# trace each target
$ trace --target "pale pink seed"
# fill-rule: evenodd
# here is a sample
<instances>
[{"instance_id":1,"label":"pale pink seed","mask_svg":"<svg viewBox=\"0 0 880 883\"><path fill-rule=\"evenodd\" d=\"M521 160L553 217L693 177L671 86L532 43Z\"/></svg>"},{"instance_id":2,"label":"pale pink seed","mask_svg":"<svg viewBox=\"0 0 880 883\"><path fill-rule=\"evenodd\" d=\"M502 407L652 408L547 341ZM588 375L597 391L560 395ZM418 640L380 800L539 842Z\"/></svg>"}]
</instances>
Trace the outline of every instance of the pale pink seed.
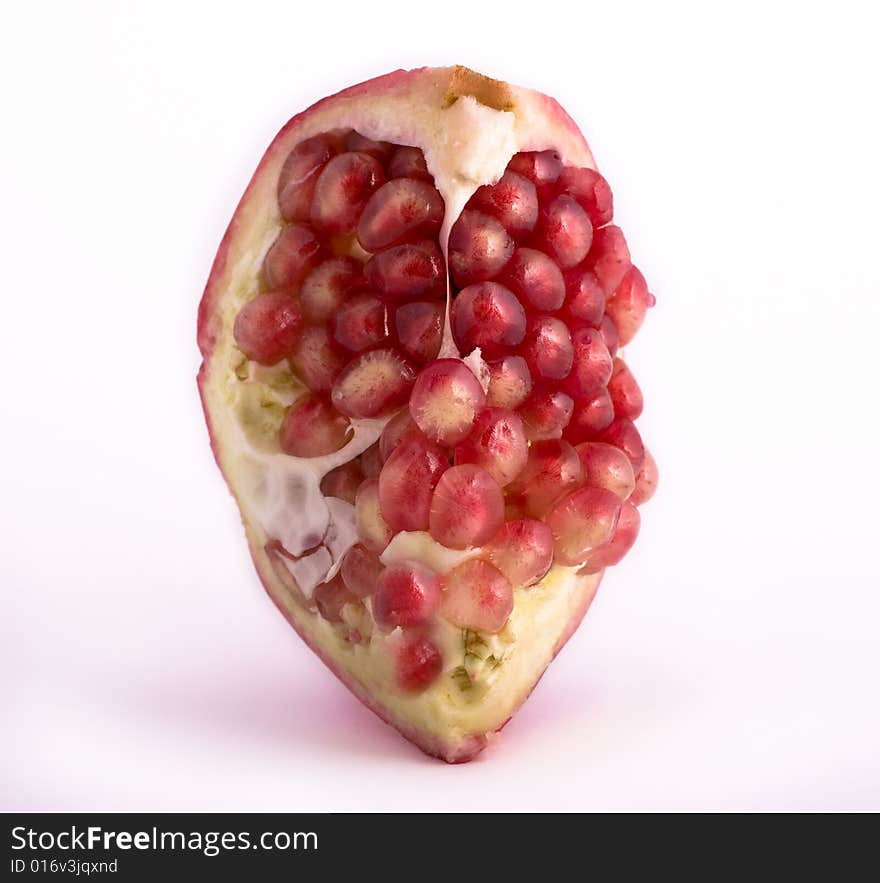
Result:
<instances>
[{"instance_id":1,"label":"pale pink seed","mask_svg":"<svg viewBox=\"0 0 880 883\"><path fill-rule=\"evenodd\" d=\"M552 508L546 520L554 536L554 558L560 564L570 566L582 563L590 552L608 542L612 537L620 511L621 503L617 496L604 488L584 486L567 495Z\"/></svg>"},{"instance_id":2,"label":"pale pink seed","mask_svg":"<svg viewBox=\"0 0 880 883\"><path fill-rule=\"evenodd\" d=\"M554 261L544 253L535 249L522 247L516 250L505 268L500 280L516 294L522 303L542 312L555 311L564 303L566 287L562 272Z\"/></svg>"},{"instance_id":3,"label":"pale pink seed","mask_svg":"<svg viewBox=\"0 0 880 883\"><path fill-rule=\"evenodd\" d=\"M494 282L482 282L463 289L453 301L451 307L451 323L454 340L464 356L476 348L480 346L484 359L504 355L506 350L521 343L525 335L526 317L524 309L513 293L504 286Z\"/></svg>"},{"instance_id":4,"label":"pale pink seed","mask_svg":"<svg viewBox=\"0 0 880 883\"><path fill-rule=\"evenodd\" d=\"M383 463L386 462L406 434L414 430L418 432L410 416L408 408L404 408L392 417L385 426L379 439L380 452Z\"/></svg>"},{"instance_id":5,"label":"pale pink seed","mask_svg":"<svg viewBox=\"0 0 880 883\"><path fill-rule=\"evenodd\" d=\"M433 182L433 178L427 168L425 158L422 150L416 147L402 146L396 149L389 162L389 172L392 178L410 178Z\"/></svg>"},{"instance_id":6,"label":"pale pink seed","mask_svg":"<svg viewBox=\"0 0 880 883\"><path fill-rule=\"evenodd\" d=\"M488 406L509 408L514 409L520 406L532 390L532 379L525 361L521 356L509 355L496 360L487 361L489 372L489 384L486 396L486 402Z\"/></svg>"},{"instance_id":7,"label":"pale pink seed","mask_svg":"<svg viewBox=\"0 0 880 883\"><path fill-rule=\"evenodd\" d=\"M315 323L324 323L331 319L341 307L349 293L362 283L360 262L348 257L341 256L328 259L315 268L304 280L300 293L300 300L304 316L309 321Z\"/></svg>"},{"instance_id":8,"label":"pale pink seed","mask_svg":"<svg viewBox=\"0 0 880 883\"><path fill-rule=\"evenodd\" d=\"M504 520L504 497L498 484L487 471L470 464L450 467L442 474L431 499L429 522L430 535L440 544L455 549L462 549L480 544L493 536Z\"/></svg>"},{"instance_id":9,"label":"pale pink seed","mask_svg":"<svg viewBox=\"0 0 880 883\"><path fill-rule=\"evenodd\" d=\"M368 138L353 130L345 137L345 149L349 151L355 151L369 154L381 162L383 162L391 155L395 148L393 144Z\"/></svg>"},{"instance_id":10,"label":"pale pink seed","mask_svg":"<svg viewBox=\"0 0 880 883\"><path fill-rule=\"evenodd\" d=\"M322 326L311 326L303 329L290 354L289 361L292 369L299 379L314 392L329 392L335 380L344 367L348 356L332 341L326 328Z\"/></svg>"},{"instance_id":11,"label":"pale pink seed","mask_svg":"<svg viewBox=\"0 0 880 883\"><path fill-rule=\"evenodd\" d=\"M557 192L568 194L574 198L587 213L594 228L603 226L611 221L613 214L613 200L611 190L603 176L594 169L568 167L562 170L557 182Z\"/></svg>"},{"instance_id":12,"label":"pale pink seed","mask_svg":"<svg viewBox=\"0 0 880 883\"><path fill-rule=\"evenodd\" d=\"M278 202L282 217L288 221L308 221L311 202L318 175L336 151L331 139L321 135L303 140L295 146L284 163L279 178L277 192Z\"/></svg>"},{"instance_id":13,"label":"pale pink seed","mask_svg":"<svg viewBox=\"0 0 880 883\"><path fill-rule=\"evenodd\" d=\"M647 310L654 302L653 297L649 294L646 281L640 271L635 267L631 267L607 303L606 312L617 328L621 346L630 342L643 323Z\"/></svg>"},{"instance_id":14,"label":"pale pink seed","mask_svg":"<svg viewBox=\"0 0 880 883\"><path fill-rule=\"evenodd\" d=\"M620 562L634 544L640 528L640 515L638 509L631 502L627 501L622 504L619 517L612 538L605 544L589 552L584 560L584 564L579 573L595 573L605 567L612 566Z\"/></svg>"},{"instance_id":15,"label":"pale pink seed","mask_svg":"<svg viewBox=\"0 0 880 883\"><path fill-rule=\"evenodd\" d=\"M617 357L613 363L612 375L608 383L608 391L613 403L615 416L634 420L641 415L643 408L643 397L639 385L626 363Z\"/></svg>"},{"instance_id":16,"label":"pale pink seed","mask_svg":"<svg viewBox=\"0 0 880 883\"><path fill-rule=\"evenodd\" d=\"M430 442L419 432L411 432L404 435L383 466L379 479L379 495L384 516L395 531L418 531L428 529L431 500L434 489L450 462L442 449Z\"/></svg>"},{"instance_id":17,"label":"pale pink seed","mask_svg":"<svg viewBox=\"0 0 880 883\"><path fill-rule=\"evenodd\" d=\"M442 653L431 639L423 635L405 635L396 652L396 679L399 687L408 692L419 692L430 686L441 674L443 665Z\"/></svg>"},{"instance_id":18,"label":"pale pink seed","mask_svg":"<svg viewBox=\"0 0 880 883\"><path fill-rule=\"evenodd\" d=\"M459 288L494 278L503 270L514 252L514 240L498 220L487 214L472 210L465 210L452 227L449 240L449 267L454 281Z\"/></svg>"},{"instance_id":19,"label":"pale pink seed","mask_svg":"<svg viewBox=\"0 0 880 883\"><path fill-rule=\"evenodd\" d=\"M393 531L385 519L380 504L379 479L371 478L364 480L356 493L355 514L357 532L361 542L369 549L377 553L381 553L389 543L393 535Z\"/></svg>"},{"instance_id":20,"label":"pale pink seed","mask_svg":"<svg viewBox=\"0 0 880 883\"><path fill-rule=\"evenodd\" d=\"M432 617L440 602L441 593L440 580L436 573L425 565L415 561L403 561L394 563L386 567L379 578L377 588L372 600L372 610L375 621L383 629L389 630L399 627L409 627L424 624Z\"/></svg>"},{"instance_id":21,"label":"pale pink seed","mask_svg":"<svg viewBox=\"0 0 880 883\"><path fill-rule=\"evenodd\" d=\"M553 183L558 179L563 167L561 159L558 153L552 149L539 152L522 152L515 155L508 164L507 168L529 179L539 187Z\"/></svg>"},{"instance_id":22,"label":"pale pink seed","mask_svg":"<svg viewBox=\"0 0 880 883\"><path fill-rule=\"evenodd\" d=\"M400 407L406 402L415 379L415 372L411 364L393 349L380 349L366 352L356 358L346 366L337 378L331 391L331 400L338 410L351 417L370 418L380 417Z\"/></svg>"},{"instance_id":23,"label":"pale pink seed","mask_svg":"<svg viewBox=\"0 0 880 883\"><path fill-rule=\"evenodd\" d=\"M417 301L401 305L395 312L395 328L400 346L403 353L421 365L437 357L442 341L443 325L445 314L445 305L437 301Z\"/></svg>"},{"instance_id":24,"label":"pale pink seed","mask_svg":"<svg viewBox=\"0 0 880 883\"><path fill-rule=\"evenodd\" d=\"M574 354L571 336L565 323L560 319L550 316L535 316L528 320L525 338L520 350L527 363L532 377L538 380L561 380L571 372Z\"/></svg>"},{"instance_id":25,"label":"pale pink seed","mask_svg":"<svg viewBox=\"0 0 880 883\"><path fill-rule=\"evenodd\" d=\"M379 297L371 293L362 293L349 298L336 312L333 322L333 337L339 345L350 351L358 352L381 345L389 338L389 329L387 309Z\"/></svg>"},{"instance_id":26,"label":"pale pink seed","mask_svg":"<svg viewBox=\"0 0 880 883\"><path fill-rule=\"evenodd\" d=\"M443 257L436 242L429 241L421 243L400 245L381 252L371 257L365 265L364 271L368 284L394 300L444 297L446 292L446 275Z\"/></svg>"},{"instance_id":27,"label":"pale pink seed","mask_svg":"<svg viewBox=\"0 0 880 883\"><path fill-rule=\"evenodd\" d=\"M267 288L290 291L296 291L305 278L318 264L322 255L321 243L311 229L301 224L291 224L284 229L267 252L263 264L263 275Z\"/></svg>"},{"instance_id":28,"label":"pale pink seed","mask_svg":"<svg viewBox=\"0 0 880 883\"><path fill-rule=\"evenodd\" d=\"M247 358L264 365L274 365L293 351L301 332L302 318L298 304L292 297L280 292L268 292L258 295L244 306L236 317L233 328L233 336L237 346Z\"/></svg>"},{"instance_id":29,"label":"pale pink seed","mask_svg":"<svg viewBox=\"0 0 880 883\"><path fill-rule=\"evenodd\" d=\"M588 255L593 238L593 229L587 214L572 197L565 195L556 197L547 207L541 209L536 241L542 249L563 269L571 268L578 264Z\"/></svg>"},{"instance_id":30,"label":"pale pink seed","mask_svg":"<svg viewBox=\"0 0 880 883\"><path fill-rule=\"evenodd\" d=\"M377 554L369 549L361 543L357 543L348 550L343 559L340 571L341 576L347 588L355 595L361 598L366 598L376 592L378 580L384 568Z\"/></svg>"},{"instance_id":31,"label":"pale pink seed","mask_svg":"<svg viewBox=\"0 0 880 883\"><path fill-rule=\"evenodd\" d=\"M491 633L500 631L506 623L513 609L513 590L510 583L500 570L488 561L475 557L461 563L443 577L443 595L439 614L456 627Z\"/></svg>"},{"instance_id":32,"label":"pale pink seed","mask_svg":"<svg viewBox=\"0 0 880 883\"><path fill-rule=\"evenodd\" d=\"M630 497L635 485L635 475L628 457L619 449L606 443L594 442L585 442L576 446L584 471L585 485L602 487L614 493L622 501Z\"/></svg>"},{"instance_id":33,"label":"pale pink seed","mask_svg":"<svg viewBox=\"0 0 880 883\"><path fill-rule=\"evenodd\" d=\"M468 208L475 209L496 218L515 239L520 239L528 235L534 228L538 215L538 198L534 183L516 172L508 170L495 185L485 185L477 189L468 204Z\"/></svg>"},{"instance_id":34,"label":"pale pink seed","mask_svg":"<svg viewBox=\"0 0 880 883\"><path fill-rule=\"evenodd\" d=\"M358 458L359 465L365 477L372 478L377 478L382 470L383 462L378 442L372 445L363 452Z\"/></svg>"},{"instance_id":35,"label":"pale pink seed","mask_svg":"<svg viewBox=\"0 0 880 883\"><path fill-rule=\"evenodd\" d=\"M605 295L595 275L589 270L582 267L577 267L565 273L566 297L562 312L565 317L571 322L582 322L593 327L598 328L601 324L605 308Z\"/></svg>"},{"instance_id":36,"label":"pale pink seed","mask_svg":"<svg viewBox=\"0 0 880 883\"><path fill-rule=\"evenodd\" d=\"M440 359L432 362L419 373L410 397L409 406L411 417L427 438L445 447L452 447L465 439L470 431L476 415L485 405L485 394L479 381L465 363L457 359Z\"/></svg>"},{"instance_id":37,"label":"pale pink seed","mask_svg":"<svg viewBox=\"0 0 880 883\"><path fill-rule=\"evenodd\" d=\"M619 347L619 337L617 328L610 316L606 315L602 320L599 329L607 349L612 357L616 355Z\"/></svg>"},{"instance_id":38,"label":"pale pink seed","mask_svg":"<svg viewBox=\"0 0 880 883\"><path fill-rule=\"evenodd\" d=\"M331 470L321 480L320 487L322 494L326 497L334 497L354 505L357 491L365 476L364 476L357 460L352 460Z\"/></svg>"},{"instance_id":39,"label":"pale pink seed","mask_svg":"<svg viewBox=\"0 0 880 883\"><path fill-rule=\"evenodd\" d=\"M563 432L564 437L573 444L579 443L595 439L609 426L614 419L613 404L606 388L600 388L593 393L581 398L576 402L572 418Z\"/></svg>"},{"instance_id":40,"label":"pale pink seed","mask_svg":"<svg viewBox=\"0 0 880 883\"><path fill-rule=\"evenodd\" d=\"M548 526L542 522L534 519L524 518L506 522L489 542L482 547L482 552L495 567L504 574L514 589L533 585L544 577L552 564L553 552L553 536Z\"/></svg>"},{"instance_id":41,"label":"pale pink seed","mask_svg":"<svg viewBox=\"0 0 880 883\"><path fill-rule=\"evenodd\" d=\"M320 173L315 188L310 211L311 220L318 229L329 235L349 234L354 232L359 217L370 196L385 180L385 174L381 164L375 157L363 152L346 152L331 159Z\"/></svg>"},{"instance_id":42,"label":"pale pink seed","mask_svg":"<svg viewBox=\"0 0 880 883\"><path fill-rule=\"evenodd\" d=\"M304 395L297 399L289 408L282 423L280 434L281 449L289 455L306 458L322 456L339 450L350 437L352 432L349 420L337 412L325 399L312 395Z\"/></svg>"},{"instance_id":43,"label":"pale pink seed","mask_svg":"<svg viewBox=\"0 0 880 883\"><path fill-rule=\"evenodd\" d=\"M519 408L527 439L531 442L559 438L571 420L574 409L574 401L570 396L561 390L549 388L541 388L532 393Z\"/></svg>"},{"instance_id":44,"label":"pale pink seed","mask_svg":"<svg viewBox=\"0 0 880 883\"><path fill-rule=\"evenodd\" d=\"M521 418L512 409L487 407L479 413L467 438L455 448L455 465L468 463L482 467L502 488L514 480L524 467L528 456L528 444Z\"/></svg>"},{"instance_id":45,"label":"pale pink seed","mask_svg":"<svg viewBox=\"0 0 880 883\"><path fill-rule=\"evenodd\" d=\"M573 329L571 335L573 350L573 360L571 370L564 383L564 388L577 401L593 395L607 384L612 372L612 358L599 331L588 326L581 326Z\"/></svg>"},{"instance_id":46,"label":"pale pink seed","mask_svg":"<svg viewBox=\"0 0 880 883\"><path fill-rule=\"evenodd\" d=\"M315 588L314 597L315 604L321 616L329 622L338 623L342 622L342 609L346 604L357 603L357 599L347 588L338 573L330 581L322 583Z\"/></svg>"},{"instance_id":47,"label":"pale pink seed","mask_svg":"<svg viewBox=\"0 0 880 883\"><path fill-rule=\"evenodd\" d=\"M390 180L375 191L364 208L357 226L357 239L367 252L376 252L401 243L434 236L439 230L444 216L444 205L442 197L432 183L408 178L398 178Z\"/></svg>"},{"instance_id":48,"label":"pale pink seed","mask_svg":"<svg viewBox=\"0 0 880 883\"><path fill-rule=\"evenodd\" d=\"M625 418L620 418L614 420L605 430L598 435L597 440L611 444L620 449L628 456L637 474L641 468L645 454L644 444L638 431L633 422Z\"/></svg>"},{"instance_id":49,"label":"pale pink seed","mask_svg":"<svg viewBox=\"0 0 880 883\"><path fill-rule=\"evenodd\" d=\"M615 292L631 266L630 254L622 230L613 224L595 231L592 247L586 263L588 268L592 270L608 298Z\"/></svg>"},{"instance_id":50,"label":"pale pink seed","mask_svg":"<svg viewBox=\"0 0 880 883\"><path fill-rule=\"evenodd\" d=\"M650 452L645 448L642 464L636 476L635 488L629 500L635 505L639 506L651 499L656 491L658 480L658 470L656 462Z\"/></svg>"},{"instance_id":51,"label":"pale pink seed","mask_svg":"<svg viewBox=\"0 0 880 883\"><path fill-rule=\"evenodd\" d=\"M526 465L515 481L508 486L509 497L521 499L524 514L541 519L556 501L582 484L583 474L581 462L575 449L565 440L554 440L537 441L531 445Z\"/></svg>"}]
</instances>

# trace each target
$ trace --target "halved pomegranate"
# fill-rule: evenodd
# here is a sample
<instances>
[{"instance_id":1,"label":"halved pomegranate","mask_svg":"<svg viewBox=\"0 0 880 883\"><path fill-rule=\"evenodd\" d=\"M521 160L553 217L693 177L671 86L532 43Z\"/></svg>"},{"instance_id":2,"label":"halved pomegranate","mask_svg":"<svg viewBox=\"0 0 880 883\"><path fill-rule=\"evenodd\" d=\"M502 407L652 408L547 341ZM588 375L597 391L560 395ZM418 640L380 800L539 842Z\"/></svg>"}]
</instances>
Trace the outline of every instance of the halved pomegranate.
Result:
<instances>
[{"instance_id":1,"label":"halved pomegranate","mask_svg":"<svg viewBox=\"0 0 880 883\"><path fill-rule=\"evenodd\" d=\"M362 701L428 753L452 762L472 759L524 701L548 663L572 634L595 594L604 567L617 563L634 543L641 522L638 509L655 491L658 470L634 423L643 409L642 392L617 347L630 342L654 301L613 218L612 195L579 131L555 100L457 67L394 72L321 101L286 124L262 159L220 246L199 310L200 390L215 455L240 508L258 573L271 597L301 636Z\"/></svg>"}]
</instances>

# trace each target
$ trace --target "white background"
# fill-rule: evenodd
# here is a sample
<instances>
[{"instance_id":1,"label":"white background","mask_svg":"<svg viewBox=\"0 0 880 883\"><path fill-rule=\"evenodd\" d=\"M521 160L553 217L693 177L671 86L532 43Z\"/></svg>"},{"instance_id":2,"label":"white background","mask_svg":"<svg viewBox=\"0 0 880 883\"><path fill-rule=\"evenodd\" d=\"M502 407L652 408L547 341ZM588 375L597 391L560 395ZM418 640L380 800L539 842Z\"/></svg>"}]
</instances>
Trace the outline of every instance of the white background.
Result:
<instances>
[{"instance_id":1,"label":"white background","mask_svg":"<svg viewBox=\"0 0 880 883\"><path fill-rule=\"evenodd\" d=\"M508 5L475 2L251 3L16 4L0 35L2 312L0 319L0 579L3 595L0 809L326 810L807 809L880 808L880 578L878 378L880 192L876 30L861 3L758 5L589 3ZM661 492L644 510L643 536L626 562L609 574L588 619L493 751L457 769L426 759L357 703L288 629L257 584L234 507L211 458L196 394L195 309L220 237L262 151L286 118L329 92L397 67L458 63L556 95L581 125L615 191L617 215L659 302L629 353L648 404L640 425L661 466Z\"/></svg>"}]
</instances>

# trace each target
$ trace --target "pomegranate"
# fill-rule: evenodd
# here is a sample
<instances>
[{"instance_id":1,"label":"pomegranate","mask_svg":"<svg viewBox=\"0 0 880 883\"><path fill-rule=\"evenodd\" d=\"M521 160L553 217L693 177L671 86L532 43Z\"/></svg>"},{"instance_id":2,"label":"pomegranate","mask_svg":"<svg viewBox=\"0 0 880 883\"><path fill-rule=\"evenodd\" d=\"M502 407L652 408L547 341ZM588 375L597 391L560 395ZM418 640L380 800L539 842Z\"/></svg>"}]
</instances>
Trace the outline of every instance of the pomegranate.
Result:
<instances>
[{"instance_id":1,"label":"pomegranate","mask_svg":"<svg viewBox=\"0 0 880 883\"><path fill-rule=\"evenodd\" d=\"M199 310L198 338L203 360L198 382L215 456L240 508L256 568L270 596L298 633L365 704L426 752L454 763L473 758L516 710L584 616L606 567L617 564L634 544L641 522L639 508L657 488L657 468L635 425L644 407L642 392L619 349L633 340L654 300L613 217L612 193L580 132L555 100L457 67L397 71L322 100L287 123L266 151L221 243Z\"/></svg>"}]
</instances>

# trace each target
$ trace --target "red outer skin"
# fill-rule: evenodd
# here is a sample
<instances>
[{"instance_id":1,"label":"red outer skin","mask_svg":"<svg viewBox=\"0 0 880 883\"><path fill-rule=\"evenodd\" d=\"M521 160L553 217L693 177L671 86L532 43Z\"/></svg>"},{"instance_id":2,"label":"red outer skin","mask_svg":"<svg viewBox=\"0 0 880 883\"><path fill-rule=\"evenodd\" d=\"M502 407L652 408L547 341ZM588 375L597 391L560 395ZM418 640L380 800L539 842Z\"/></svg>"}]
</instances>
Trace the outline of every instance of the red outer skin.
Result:
<instances>
[{"instance_id":1,"label":"red outer skin","mask_svg":"<svg viewBox=\"0 0 880 883\"><path fill-rule=\"evenodd\" d=\"M198 387L215 461L225 477L210 412L206 405L205 392L209 378L208 363L215 346L217 333L212 321L221 291L219 283L226 265L230 245L237 233L241 222L241 210L267 164L279 150L279 143L290 130L319 107L338 98L348 98L392 89L425 70L421 68L411 71L399 70L350 87L332 96L328 96L290 119L279 132L266 151L241 198L219 247L199 306L197 324L198 344L203 360L197 376ZM252 558L261 581L269 596L300 637L349 690L369 709L427 754L453 764L469 762L489 744L491 734L472 734L455 743L447 743L398 719L364 692L358 683L349 677L305 635L272 592L269 581L253 551L253 544L249 542ZM579 129L558 102L547 96L540 96L546 116L555 120L555 125L569 130L584 142ZM595 594L595 590L586 596L581 608L573 614L568 626L554 649L552 661L579 626ZM521 699L511 715L525 702L543 675L543 670L529 691ZM500 730L511 718L509 717L495 732Z\"/></svg>"}]
</instances>

